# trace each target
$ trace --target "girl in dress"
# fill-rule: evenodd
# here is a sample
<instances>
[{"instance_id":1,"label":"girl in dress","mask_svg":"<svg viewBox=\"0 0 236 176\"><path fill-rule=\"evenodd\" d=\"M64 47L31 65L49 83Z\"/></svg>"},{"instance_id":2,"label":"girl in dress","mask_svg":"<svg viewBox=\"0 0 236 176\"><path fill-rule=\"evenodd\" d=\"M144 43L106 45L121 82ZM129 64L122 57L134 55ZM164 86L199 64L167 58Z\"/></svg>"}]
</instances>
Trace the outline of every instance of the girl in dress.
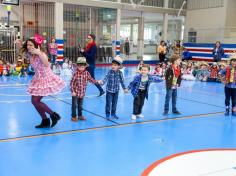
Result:
<instances>
[{"instance_id":1,"label":"girl in dress","mask_svg":"<svg viewBox=\"0 0 236 176\"><path fill-rule=\"evenodd\" d=\"M30 95L31 93L31 101L34 106L40 115L42 119L41 123L38 125L34 127L36 128L46 128L55 126L60 118L61 118L58 113L52 111L46 104L41 101L42 100L44 96L55 94L61 91L65 86L65 82L59 77L53 73L50 67L46 53L41 50L40 47L43 41L42 37L38 35L35 35L34 39L28 39L23 46L23 51L29 53L30 59L30 63L34 69L35 73L34 78L33 76L31 83L29 84L28 91ZM52 122L51 124L49 117L48 119L46 113L49 114Z\"/></svg>"},{"instance_id":2,"label":"girl in dress","mask_svg":"<svg viewBox=\"0 0 236 176\"><path fill-rule=\"evenodd\" d=\"M187 64L187 68L184 70L183 71L182 79L185 80L193 81L196 80L196 79L193 74L194 68L193 67L193 63L192 62L188 62Z\"/></svg>"}]
</instances>

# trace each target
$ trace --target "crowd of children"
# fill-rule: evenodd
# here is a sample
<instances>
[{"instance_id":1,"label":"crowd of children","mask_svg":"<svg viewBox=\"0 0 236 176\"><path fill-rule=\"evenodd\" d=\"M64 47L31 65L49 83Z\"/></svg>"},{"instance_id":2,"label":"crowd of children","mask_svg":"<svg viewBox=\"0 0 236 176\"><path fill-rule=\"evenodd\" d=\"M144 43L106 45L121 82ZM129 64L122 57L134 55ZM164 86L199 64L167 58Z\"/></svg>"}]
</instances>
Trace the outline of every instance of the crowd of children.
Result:
<instances>
[{"instance_id":1,"label":"crowd of children","mask_svg":"<svg viewBox=\"0 0 236 176\"><path fill-rule=\"evenodd\" d=\"M193 81L197 81L214 82L220 82L220 71L224 69L227 65L227 63L223 61L221 62L215 63L217 62L210 63L203 61L194 62L192 61L182 61L180 66L181 68L182 76L181 76L183 80ZM157 64L152 72L153 75L157 75L161 77L165 77L166 69L171 63L169 61L167 64L163 62L164 63L159 63Z\"/></svg>"}]
</instances>

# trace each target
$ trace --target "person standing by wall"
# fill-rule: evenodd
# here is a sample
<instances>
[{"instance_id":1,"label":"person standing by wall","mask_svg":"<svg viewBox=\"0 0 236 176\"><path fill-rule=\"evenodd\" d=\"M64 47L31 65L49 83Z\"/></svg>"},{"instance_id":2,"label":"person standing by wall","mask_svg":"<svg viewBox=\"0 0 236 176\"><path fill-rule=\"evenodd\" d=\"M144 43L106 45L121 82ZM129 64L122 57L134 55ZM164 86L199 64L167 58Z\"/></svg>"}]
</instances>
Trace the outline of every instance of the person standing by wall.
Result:
<instances>
[{"instance_id":1,"label":"person standing by wall","mask_svg":"<svg viewBox=\"0 0 236 176\"><path fill-rule=\"evenodd\" d=\"M52 37L49 44L48 43L48 48L49 56L53 67L54 64L55 65L57 53L58 45L57 47L56 41L54 37Z\"/></svg>"},{"instance_id":2,"label":"person standing by wall","mask_svg":"<svg viewBox=\"0 0 236 176\"><path fill-rule=\"evenodd\" d=\"M224 50L221 46L220 40L219 42L218 40L215 44L215 46L212 52L213 56L213 58L214 62L218 62L221 61L221 60L224 55Z\"/></svg>"},{"instance_id":3,"label":"person standing by wall","mask_svg":"<svg viewBox=\"0 0 236 176\"><path fill-rule=\"evenodd\" d=\"M130 52L130 43L128 38L126 38L124 47L125 51L126 58L129 58Z\"/></svg>"},{"instance_id":4,"label":"person standing by wall","mask_svg":"<svg viewBox=\"0 0 236 176\"><path fill-rule=\"evenodd\" d=\"M87 44L85 48L86 49L81 49L80 51L82 55L86 58L86 60L89 65L86 69L87 69L88 73L89 72L93 79L95 79L95 74L94 74L96 66L96 64L95 59L96 61L97 48L96 44L95 39L96 38L94 34L90 34L89 36L88 34L87 40ZM101 96L105 93L101 86L97 83L95 83L95 85L98 89L100 93L99 96Z\"/></svg>"},{"instance_id":5,"label":"person standing by wall","mask_svg":"<svg viewBox=\"0 0 236 176\"><path fill-rule=\"evenodd\" d=\"M159 62L161 63L165 61L165 57L167 52L167 49L165 45L165 41L164 43L163 39L160 43L160 44L157 49L157 53L159 54Z\"/></svg>"}]
</instances>

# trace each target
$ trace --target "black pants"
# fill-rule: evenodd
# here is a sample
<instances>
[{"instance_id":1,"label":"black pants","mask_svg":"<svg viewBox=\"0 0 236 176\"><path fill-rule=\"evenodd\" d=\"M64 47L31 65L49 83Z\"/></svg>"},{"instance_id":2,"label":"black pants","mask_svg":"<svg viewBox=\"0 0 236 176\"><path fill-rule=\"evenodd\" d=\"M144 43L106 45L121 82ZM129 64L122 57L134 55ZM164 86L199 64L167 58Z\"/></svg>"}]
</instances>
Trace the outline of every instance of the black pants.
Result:
<instances>
[{"instance_id":1,"label":"black pants","mask_svg":"<svg viewBox=\"0 0 236 176\"><path fill-rule=\"evenodd\" d=\"M229 106L230 104L230 98L232 103L232 108L235 107L236 107L236 88L231 88L225 87L225 106Z\"/></svg>"},{"instance_id":2,"label":"black pants","mask_svg":"<svg viewBox=\"0 0 236 176\"><path fill-rule=\"evenodd\" d=\"M90 66L86 68L87 70L90 74L93 79L95 79L95 73L94 75L95 69L95 67L92 67ZM95 85L101 93L102 91L103 93L103 90L101 86L99 85L101 84L96 83Z\"/></svg>"},{"instance_id":3,"label":"black pants","mask_svg":"<svg viewBox=\"0 0 236 176\"><path fill-rule=\"evenodd\" d=\"M159 61L160 63L165 61L165 54L161 53L159 53Z\"/></svg>"},{"instance_id":4,"label":"black pants","mask_svg":"<svg viewBox=\"0 0 236 176\"><path fill-rule=\"evenodd\" d=\"M83 98L79 98L76 96L72 96L72 110L71 108L72 112L71 116L73 117L77 117L76 108L76 104L78 109L78 116L82 116L83 102Z\"/></svg>"},{"instance_id":5,"label":"black pants","mask_svg":"<svg viewBox=\"0 0 236 176\"><path fill-rule=\"evenodd\" d=\"M142 90L140 88L137 95L134 99L133 106L133 113L134 115L138 115L142 113L142 110L144 103L147 91L146 90Z\"/></svg>"}]
</instances>

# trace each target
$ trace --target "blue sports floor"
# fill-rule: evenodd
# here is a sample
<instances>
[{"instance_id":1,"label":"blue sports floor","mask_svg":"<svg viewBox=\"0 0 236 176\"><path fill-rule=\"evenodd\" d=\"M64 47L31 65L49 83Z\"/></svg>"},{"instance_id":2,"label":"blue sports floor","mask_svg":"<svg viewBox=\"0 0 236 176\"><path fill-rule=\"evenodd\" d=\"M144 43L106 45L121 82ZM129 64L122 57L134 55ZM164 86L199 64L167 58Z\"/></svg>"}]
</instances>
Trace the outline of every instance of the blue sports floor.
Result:
<instances>
[{"instance_id":1,"label":"blue sports floor","mask_svg":"<svg viewBox=\"0 0 236 176\"><path fill-rule=\"evenodd\" d=\"M160 83L153 83L150 88L149 100L145 102L143 110L144 118L135 121L131 120L133 98L131 94L124 94L122 89L120 93L117 108L117 114L120 118L117 120L113 119L109 121L105 119L105 96L101 97L97 97L98 91L94 85L89 84L87 88L86 98L84 100L84 114L87 119L86 121L70 122L71 106L71 98L69 86L57 96L45 97L44 100L52 109L61 114L62 118L58 125L53 128L45 129L35 129L34 126L40 123L40 117L30 102L30 97L26 92L28 84L31 78L21 78L17 77L7 78L2 77L0 80L0 108L1 112L0 123L0 176L136 176L141 175L144 170L154 162L170 155L191 150L236 148L236 117L228 116L224 116L224 88L223 84L216 83L192 82L183 81L181 87L178 92L177 106L182 115L174 115L170 112L168 116L162 116L165 93L165 89L164 82ZM127 67L125 70L125 82L127 86L135 74L136 67ZM103 79L109 68L96 68L96 79ZM69 85L69 79L65 78L67 85Z\"/></svg>"}]
</instances>

